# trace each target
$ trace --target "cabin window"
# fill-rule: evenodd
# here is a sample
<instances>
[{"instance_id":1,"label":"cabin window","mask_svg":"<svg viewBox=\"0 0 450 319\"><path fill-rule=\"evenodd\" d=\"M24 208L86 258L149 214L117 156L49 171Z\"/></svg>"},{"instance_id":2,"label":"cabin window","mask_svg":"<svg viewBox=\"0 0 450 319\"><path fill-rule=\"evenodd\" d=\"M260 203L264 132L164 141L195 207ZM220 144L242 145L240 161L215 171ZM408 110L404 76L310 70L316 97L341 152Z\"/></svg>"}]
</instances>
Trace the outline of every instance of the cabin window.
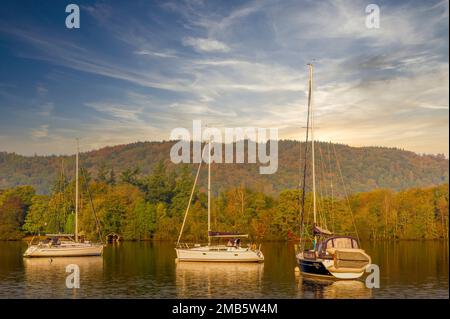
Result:
<instances>
[{"instance_id":1,"label":"cabin window","mask_svg":"<svg viewBox=\"0 0 450 319\"><path fill-rule=\"evenodd\" d=\"M353 243L352 245L353 239L349 238L342 237L340 238L335 238L334 241L333 239L335 248L353 248Z\"/></svg>"},{"instance_id":2,"label":"cabin window","mask_svg":"<svg viewBox=\"0 0 450 319\"><path fill-rule=\"evenodd\" d=\"M333 243L333 239L331 239L327 241L327 243L326 248L329 249L334 247Z\"/></svg>"}]
</instances>

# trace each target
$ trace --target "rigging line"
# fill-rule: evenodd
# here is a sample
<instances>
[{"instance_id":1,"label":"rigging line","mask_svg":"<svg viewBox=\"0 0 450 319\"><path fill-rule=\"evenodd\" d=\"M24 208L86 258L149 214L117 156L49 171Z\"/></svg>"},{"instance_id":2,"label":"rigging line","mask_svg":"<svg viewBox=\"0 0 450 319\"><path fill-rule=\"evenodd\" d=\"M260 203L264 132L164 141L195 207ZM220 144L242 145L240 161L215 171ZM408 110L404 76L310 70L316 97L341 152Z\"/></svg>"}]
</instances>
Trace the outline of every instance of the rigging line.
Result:
<instances>
[{"instance_id":1,"label":"rigging line","mask_svg":"<svg viewBox=\"0 0 450 319\"><path fill-rule=\"evenodd\" d=\"M320 223L321 227L327 228L323 224L324 219L323 216L323 206L321 202L323 198L322 189L320 178L318 178L320 175L319 170L317 170L316 177L316 186L317 184L316 191L316 213L318 217L318 223L317 221L318 226ZM316 163L317 163L316 167L320 165L320 159L317 155L316 158ZM315 143L315 147L316 146L320 145L317 143Z\"/></svg>"},{"instance_id":2,"label":"rigging line","mask_svg":"<svg viewBox=\"0 0 450 319\"><path fill-rule=\"evenodd\" d=\"M305 224L309 225L309 221L311 217L312 204L311 193L309 193L308 196L310 197L309 202L308 209L305 219ZM306 207L306 202L305 205Z\"/></svg>"},{"instance_id":3,"label":"rigging line","mask_svg":"<svg viewBox=\"0 0 450 319\"><path fill-rule=\"evenodd\" d=\"M335 146L333 145L334 152L338 169L341 179L343 186L344 192L346 199L347 204L351 214L353 226L354 226L355 232L357 239L359 247L360 245L360 241L358 233L354 216L353 212L351 208L349 200L347 191L345 186L343 177L339 160L337 154Z\"/></svg>"},{"instance_id":4,"label":"rigging line","mask_svg":"<svg viewBox=\"0 0 450 319\"><path fill-rule=\"evenodd\" d=\"M321 194L323 202L323 206L325 211L323 212L324 224L325 228L328 229L327 221L327 217L326 213L330 214L329 197L328 190L326 186L327 185L326 180L326 166L321 144L323 143L319 143L318 146L320 156L319 161L322 168L321 176L322 178L320 181L321 189ZM324 192L325 196L324 198L323 195ZM322 192L322 188L323 190L323 194Z\"/></svg>"},{"instance_id":5,"label":"rigging line","mask_svg":"<svg viewBox=\"0 0 450 319\"><path fill-rule=\"evenodd\" d=\"M177 246L178 247L184 228L188 213L191 203L196 185L199 175L201 167L203 160L204 153L206 148L206 143L203 149L201 158L196 174L193 187L191 191L191 192L187 208L186 209L185 214L178 238L176 247Z\"/></svg>"},{"instance_id":6,"label":"rigging line","mask_svg":"<svg viewBox=\"0 0 450 319\"><path fill-rule=\"evenodd\" d=\"M313 208L312 203L312 197L310 193L309 198L310 196L310 202L308 208L308 214L306 216L306 223L308 224L311 218L311 214L312 216L311 212ZM309 235L311 235L310 233Z\"/></svg>"},{"instance_id":7,"label":"rigging line","mask_svg":"<svg viewBox=\"0 0 450 319\"><path fill-rule=\"evenodd\" d=\"M317 182L318 186L317 189L319 189L319 193L317 196L317 212L319 216L321 226L326 228L326 221L324 217L324 207L323 202L320 201L323 200L323 196L322 189L323 189L322 185L321 178L317 178ZM315 146L320 150L320 147L318 142ZM317 159L319 165L320 163L320 157L317 156ZM320 177L320 174L318 174L315 176L319 175Z\"/></svg>"},{"instance_id":8,"label":"rigging line","mask_svg":"<svg viewBox=\"0 0 450 319\"><path fill-rule=\"evenodd\" d=\"M327 206L327 210L329 211L329 203L325 200L329 199L329 195L326 181L327 177L327 169L326 171L327 166L325 162L325 156L323 155L322 148L323 144L322 146L319 144L320 162L322 170L321 174L322 180L321 179L321 184L323 187L323 191L325 195L325 199L324 202L327 203L323 205L326 206Z\"/></svg>"},{"instance_id":9,"label":"rigging line","mask_svg":"<svg viewBox=\"0 0 450 319\"><path fill-rule=\"evenodd\" d=\"M331 142L327 143L328 163L330 175L330 179L331 199L331 210L330 212L331 216L332 228L332 232L334 232L335 228L335 224L334 207L334 203L333 184L333 175L331 161L331 155L330 146Z\"/></svg>"},{"instance_id":10,"label":"rigging line","mask_svg":"<svg viewBox=\"0 0 450 319\"><path fill-rule=\"evenodd\" d=\"M302 178L301 180L302 164L301 162L302 158L302 143L303 142L299 141L299 158L298 177L297 194L297 198L298 202L297 203L299 212L301 215L301 186ZM301 225L299 225L299 229L301 229ZM301 234L300 235L301 237Z\"/></svg>"},{"instance_id":11,"label":"rigging line","mask_svg":"<svg viewBox=\"0 0 450 319\"><path fill-rule=\"evenodd\" d=\"M303 171L303 179L301 203L301 222L300 237L301 239L304 231L304 216L306 184L307 163L308 145L309 132L310 118L311 99L312 87L311 78L309 78L308 98L307 119L306 135L305 142L304 166Z\"/></svg>"},{"instance_id":12,"label":"rigging line","mask_svg":"<svg viewBox=\"0 0 450 319\"><path fill-rule=\"evenodd\" d=\"M89 188L89 184L88 186L87 181L85 171L83 167L80 167L80 169L83 179L83 183L87 191L90 204L92 210L94 215L94 219L96 224L97 231L100 238L101 243L103 244L103 237L100 226L99 222L93 203L92 197Z\"/></svg>"},{"instance_id":13,"label":"rigging line","mask_svg":"<svg viewBox=\"0 0 450 319\"><path fill-rule=\"evenodd\" d=\"M323 206L321 201L323 198L321 184L319 177L317 180L317 189L319 190L317 195L317 191L316 193L316 213L318 216L318 226L320 223L321 227L326 227L324 223L323 208ZM317 173L316 176L317 178Z\"/></svg>"}]
</instances>

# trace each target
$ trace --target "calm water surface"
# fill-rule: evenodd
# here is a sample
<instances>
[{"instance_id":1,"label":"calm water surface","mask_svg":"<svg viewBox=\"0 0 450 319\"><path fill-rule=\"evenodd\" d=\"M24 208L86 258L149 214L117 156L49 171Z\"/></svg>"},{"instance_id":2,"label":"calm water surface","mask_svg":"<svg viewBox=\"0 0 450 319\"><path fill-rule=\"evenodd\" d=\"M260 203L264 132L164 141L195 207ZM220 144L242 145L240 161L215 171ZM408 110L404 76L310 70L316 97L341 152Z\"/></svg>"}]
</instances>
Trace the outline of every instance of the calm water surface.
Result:
<instances>
[{"instance_id":1,"label":"calm water surface","mask_svg":"<svg viewBox=\"0 0 450 319\"><path fill-rule=\"evenodd\" d=\"M22 254L26 248L26 244L21 242L0 242L0 298L449 298L448 275L449 271L448 254L449 250L447 242L405 242L394 243L363 243L364 248L371 255L373 263L380 265L381 279L379 289L369 289L365 287L364 280L354 281L312 281L295 274L294 244L284 243L265 243L262 248L266 258L264 264L175 263L175 252L171 243L123 243L106 247L103 257L65 258L56 258L51 261L47 258L29 259L22 258ZM66 276L65 267L69 264L77 264L80 268L81 289L67 289L65 285Z\"/></svg>"}]
</instances>

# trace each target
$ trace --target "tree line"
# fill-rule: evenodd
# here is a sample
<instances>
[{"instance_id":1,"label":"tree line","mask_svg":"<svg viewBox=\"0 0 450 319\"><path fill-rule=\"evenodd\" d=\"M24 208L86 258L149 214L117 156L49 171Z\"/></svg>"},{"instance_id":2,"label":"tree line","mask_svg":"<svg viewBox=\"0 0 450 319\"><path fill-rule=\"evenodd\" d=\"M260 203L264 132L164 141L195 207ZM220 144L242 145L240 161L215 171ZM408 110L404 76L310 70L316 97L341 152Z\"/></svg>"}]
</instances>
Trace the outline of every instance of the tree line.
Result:
<instances>
[{"instance_id":1,"label":"tree line","mask_svg":"<svg viewBox=\"0 0 450 319\"><path fill-rule=\"evenodd\" d=\"M337 173L337 160L339 160L349 193L370 191L376 188L386 188L398 191L408 188L448 183L448 169L449 161L442 155L421 155L399 149L380 147L351 147L347 145L321 142L315 141L316 152L317 178L333 177L333 173ZM215 190L225 191L241 184L242 179L246 181L246 186L253 190L276 196L285 189L294 188L298 185L298 181L299 161L303 156L306 146L304 142L288 140L278 140L278 171L274 174L259 174L259 167L268 165L263 163L238 163L216 164L210 168L215 175ZM32 185L38 194L49 194L55 179L59 174L62 160L65 167L71 167L65 172L70 178L74 178L75 156L52 155L46 156L24 156L12 153L0 152L0 190L22 185ZM140 166L142 175L152 174L153 166L160 160L166 161L168 169L177 169L177 164L169 162L170 150L176 141L166 141L164 142L142 142L108 147L81 153L82 163L87 170L96 176L98 171L103 167L114 168L113 174L120 180L118 175L130 167ZM335 194L343 196L341 188L335 188ZM195 173L196 165L192 163L190 172ZM245 150L245 158L248 159L247 144ZM222 157L226 147L222 144ZM310 178L311 169L307 169L307 174Z\"/></svg>"},{"instance_id":2,"label":"tree line","mask_svg":"<svg viewBox=\"0 0 450 319\"><path fill-rule=\"evenodd\" d=\"M138 168L129 168L118 174L102 164L94 177L84 170L80 176L79 229L86 238L99 240L95 217L100 223L101 237L113 232L119 234L126 240L176 240L188 202L194 179L189 166L183 165L171 170L163 161L158 161L150 174L142 174ZM378 189L368 192L352 194L347 198L334 198L328 193L319 193L318 216L320 223L337 234L355 235L355 224L359 238L371 240L394 239L448 239L448 183L427 188L413 188L395 192L388 189ZM275 195L269 195L241 185L214 194L211 203L211 220L213 230L248 233L252 240L286 240L298 238L300 223L300 189L285 189ZM49 195L38 195L32 186L21 186L0 190L0 240L16 240L28 235L51 233L74 233L75 182L61 175L55 180ZM205 241L207 233L207 195L204 187L200 186L195 190L182 241ZM312 196L307 192L305 207L305 221L310 226L312 219ZM199 185L206 185L202 174Z\"/></svg>"}]
</instances>

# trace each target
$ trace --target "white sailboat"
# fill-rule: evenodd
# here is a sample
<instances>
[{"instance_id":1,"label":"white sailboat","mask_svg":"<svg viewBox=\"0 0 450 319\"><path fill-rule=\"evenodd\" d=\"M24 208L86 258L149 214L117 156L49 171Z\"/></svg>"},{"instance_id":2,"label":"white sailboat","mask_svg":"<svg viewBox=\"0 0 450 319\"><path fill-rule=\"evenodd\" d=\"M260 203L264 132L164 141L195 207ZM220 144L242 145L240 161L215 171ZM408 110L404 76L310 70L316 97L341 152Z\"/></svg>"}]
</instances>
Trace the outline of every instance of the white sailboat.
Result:
<instances>
[{"instance_id":1,"label":"white sailboat","mask_svg":"<svg viewBox=\"0 0 450 319\"><path fill-rule=\"evenodd\" d=\"M264 262L264 256L259 247L255 245L244 247L240 244L242 237L248 237L248 235L228 232L219 232L211 231L211 144L211 139L208 143L208 245L196 244L192 247L187 244L181 244L180 241L198 178L206 146L204 148L202 154L202 160L199 165L184 218L177 242L176 248L177 260L181 262L187 261L192 262ZM214 238L225 238L234 239L226 245L212 245L210 241Z\"/></svg>"},{"instance_id":2,"label":"white sailboat","mask_svg":"<svg viewBox=\"0 0 450 319\"><path fill-rule=\"evenodd\" d=\"M305 146L308 142L308 131L311 130L311 147L313 206L313 230L314 237L312 249L300 250L296 252L296 259L302 274L316 276L338 279L355 279L361 277L364 273L366 269L371 263L371 258L360 246L359 239L348 236L337 236L325 228L318 225L317 216L315 163L313 107L312 99L313 85L313 65L309 64L309 79L308 112L307 138ZM302 210L302 226L301 243L300 248L304 243L303 233L304 227L303 223L304 205L304 201L303 199ZM303 184L303 197L305 193L305 181ZM306 164L306 151L305 153L305 166ZM306 175L306 168L303 175Z\"/></svg>"},{"instance_id":3,"label":"white sailboat","mask_svg":"<svg viewBox=\"0 0 450 319\"><path fill-rule=\"evenodd\" d=\"M76 165L75 181L76 179L75 196L75 235L71 234L46 234L50 241L44 242L40 242L34 245L31 243L23 255L25 257L71 257L94 256L101 256L103 251L103 244L94 243L87 241L80 242L78 234L78 201L79 197L78 193L79 167L79 154L78 139L77 142Z\"/></svg>"}]
</instances>

